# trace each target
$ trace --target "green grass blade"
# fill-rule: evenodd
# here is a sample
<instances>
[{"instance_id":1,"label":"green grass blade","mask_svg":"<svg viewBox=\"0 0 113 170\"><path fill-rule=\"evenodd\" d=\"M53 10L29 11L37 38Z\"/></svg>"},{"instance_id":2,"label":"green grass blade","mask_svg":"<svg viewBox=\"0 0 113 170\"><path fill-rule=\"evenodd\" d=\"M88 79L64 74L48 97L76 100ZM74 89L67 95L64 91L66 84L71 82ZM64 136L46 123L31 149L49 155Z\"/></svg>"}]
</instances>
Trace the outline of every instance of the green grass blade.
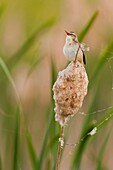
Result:
<instances>
[{"instance_id":1,"label":"green grass blade","mask_svg":"<svg viewBox=\"0 0 113 170\"><path fill-rule=\"evenodd\" d=\"M27 79L29 77L38 65L43 59L43 57L40 57L32 64L27 76Z\"/></svg>"},{"instance_id":2,"label":"green grass blade","mask_svg":"<svg viewBox=\"0 0 113 170\"><path fill-rule=\"evenodd\" d=\"M108 125L108 122L112 120L113 116L113 109L105 115L97 125L96 128L97 126L98 130L101 130L107 123Z\"/></svg>"},{"instance_id":3,"label":"green grass blade","mask_svg":"<svg viewBox=\"0 0 113 170\"><path fill-rule=\"evenodd\" d=\"M80 34L78 38L80 42L81 42L89 31L90 29L97 17L99 12L97 10L92 16L85 27L84 28Z\"/></svg>"},{"instance_id":4,"label":"green grass blade","mask_svg":"<svg viewBox=\"0 0 113 170\"><path fill-rule=\"evenodd\" d=\"M51 138L54 138L56 136L59 138L57 135L59 134L60 137L60 130L56 125L55 118L55 114L54 110L55 106L55 101L53 99L53 90L52 92L52 102L51 100L52 104L52 108L53 116L52 125ZM58 151L58 140L57 138L54 142L54 149L53 147L52 152L54 159L53 157L54 161L54 162L52 170L55 170L56 168L57 153ZM54 62L53 61L52 59L51 62L51 74L52 72L51 78L52 76L51 89L52 89L55 82L57 78L57 74Z\"/></svg>"},{"instance_id":5,"label":"green grass blade","mask_svg":"<svg viewBox=\"0 0 113 170\"><path fill-rule=\"evenodd\" d=\"M58 141L60 134L59 133L53 137L50 141L47 147L46 156L49 151L50 150L53 148Z\"/></svg>"},{"instance_id":6,"label":"green grass blade","mask_svg":"<svg viewBox=\"0 0 113 170\"><path fill-rule=\"evenodd\" d=\"M19 109L17 109L16 114L15 126L14 141L14 149L13 164L13 170L18 170L19 168L19 145L20 141L19 143L20 137L20 113Z\"/></svg>"},{"instance_id":7,"label":"green grass blade","mask_svg":"<svg viewBox=\"0 0 113 170\"><path fill-rule=\"evenodd\" d=\"M102 162L105 151L108 141L110 132L105 139L102 146L98 156L98 158L96 162L97 162L96 165L96 167L97 165L96 170L102 170Z\"/></svg>"},{"instance_id":8,"label":"green grass blade","mask_svg":"<svg viewBox=\"0 0 113 170\"><path fill-rule=\"evenodd\" d=\"M1 66L9 81L15 90L16 92L16 89L15 84L11 75L8 69L8 68L2 58L0 58L0 66Z\"/></svg>"},{"instance_id":9,"label":"green grass blade","mask_svg":"<svg viewBox=\"0 0 113 170\"><path fill-rule=\"evenodd\" d=\"M85 130L82 137L80 138L83 139L84 138L84 139L84 142L81 140L79 144L79 147L78 147L76 155L78 155L73 157L73 161L71 169L76 170L78 170L80 168L81 160L83 153L86 147L88 141L90 137L90 136L87 135L94 127L93 123L92 125L91 125L86 129ZM85 139L84 137L85 136L86 136Z\"/></svg>"},{"instance_id":10,"label":"green grass blade","mask_svg":"<svg viewBox=\"0 0 113 170\"><path fill-rule=\"evenodd\" d=\"M14 67L16 63L20 62L19 61L23 56L30 48L34 43L37 37L38 36L39 36L41 32L48 28L49 28L55 23L55 19L53 18L49 20L42 24L38 26L37 30L29 37L21 47L11 58L8 62L7 62L10 68Z\"/></svg>"},{"instance_id":11,"label":"green grass blade","mask_svg":"<svg viewBox=\"0 0 113 170\"><path fill-rule=\"evenodd\" d=\"M52 105L50 115L49 117L48 126L47 126L45 134L43 143L39 159L37 167L37 170L41 170L42 168L42 166L44 158L45 153L48 140L50 133L51 135L51 131L52 129L52 134L56 131L55 128L54 112L54 104L53 97L53 93L52 91L52 94L51 107ZM51 70L52 73L51 78L51 89L56 79L56 75L55 77L56 74L56 70L54 65L52 61Z\"/></svg>"},{"instance_id":12,"label":"green grass blade","mask_svg":"<svg viewBox=\"0 0 113 170\"><path fill-rule=\"evenodd\" d=\"M0 56L0 65L7 77L9 81L13 87L15 91L18 101L18 105L21 111L21 106L20 97L19 97L17 89L12 77L10 73L8 68L2 58Z\"/></svg>"},{"instance_id":13,"label":"green grass blade","mask_svg":"<svg viewBox=\"0 0 113 170\"><path fill-rule=\"evenodd\" d=\"M42 168L43 161L46 148L49 135L50 127L51 129L51 124L53 117L53 115L51 111L48 124L45 134L42 147L39 159L37 166L37 170L41 170Z\"/></svg>"},{"instance_id":14,"label":"green grass blade","mask_svg":"<svg viewBox=\"0 0 113 170\"><path fill-rule=\"evenodd\" d=\"M28 129L26 131L26 139L29 153L30 158L32 165L32 169L35 170L36 170L37 162L38 162L36 154L32 141L31 135Z\"/></svg>"},{"instance_id":15,"label":"green grass blade","mask_svg":"<svg viewBox=\"0 0 113 170\"><path fill-rule=\"evenodd\" d=\"M96 67L92 76L92 78L89 85L90 85L90 88L92 88L94 84L94 83L96 80L100 72L108 60L109 59L112 57L113 47L113 40L103 52L100 56L99 59L100 57L100 59L97 65L96 66Z\"/></svg>"}]
</instances>

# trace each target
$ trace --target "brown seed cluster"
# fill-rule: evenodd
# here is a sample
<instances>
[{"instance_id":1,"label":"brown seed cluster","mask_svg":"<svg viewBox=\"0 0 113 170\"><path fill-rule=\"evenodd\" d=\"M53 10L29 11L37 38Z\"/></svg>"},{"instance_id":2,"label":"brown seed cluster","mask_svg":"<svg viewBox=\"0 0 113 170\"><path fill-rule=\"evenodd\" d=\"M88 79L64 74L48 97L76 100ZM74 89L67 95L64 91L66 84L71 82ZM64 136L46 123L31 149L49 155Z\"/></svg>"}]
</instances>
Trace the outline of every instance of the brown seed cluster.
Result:
<instances>
[{"instance_id":1,"label":"brown seed cluster","mask_svg":"<svg viewBox=\"0 0 113 170\"><path fill-rule=\"evenodd\" d=\"M67 67L67 68L62 71L59 72L57 79L53 87L55 104L55 109L54 109L56 114L55 117L56 121L58 121L62 127L63 126L64 126L72 115L73 117L75 113L76 114L81 107L85 96L86 96L87 92L88 83L88 79L86 71L84 65L78 61L74 62L72 61Z\"/></svg>"}]
</instances>

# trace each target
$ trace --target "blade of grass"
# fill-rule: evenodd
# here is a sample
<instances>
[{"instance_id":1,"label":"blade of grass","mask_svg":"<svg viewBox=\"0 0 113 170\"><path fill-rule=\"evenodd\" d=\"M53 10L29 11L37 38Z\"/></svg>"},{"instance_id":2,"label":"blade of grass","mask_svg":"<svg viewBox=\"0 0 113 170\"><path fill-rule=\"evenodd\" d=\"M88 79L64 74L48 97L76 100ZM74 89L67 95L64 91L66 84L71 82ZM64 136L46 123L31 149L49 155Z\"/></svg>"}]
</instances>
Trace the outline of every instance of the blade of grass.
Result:
<instances>
[{"instance_id":1,"label":"blade of grass","mask_svg":"<svg viewBox=\"0 0 113 170\"><path fill-rule=\"evenodd\" d=\"M59 133L53 137L50 141L47 147L46 154L47 155L50 149L51 150L57 142L59 138L60 133L59 135Z\"/></svg>"},{"instance_id":2,"label":"blade of grass","mask_svg":"<svg viewBox=\"0 0 113 170\"><path fill-rule=\"evenodd\" d=\"M54 104L53 97L53 93L52 91L52 96L51 105L51 107L52 105L50 114L49 118L48 123L45 134L44 139L42 146L42 147L39 159L37 166L37 170L41 170L42 168L42 167L44 156L45 153L48 140L51 129L53 129L52 132L52 134L55 130L55 126L54 113ZM54 65L52 61L51 70L51 74L52 72L51 79L51 89L56 79L56 75L55 77L56 73L56 70Z\"/></svg>"},{"instance_id":3,"label":"blade of grass","mask_svg":"<svg viewBox=\"0 0 113 170\"><path fill-rule=\"evenodd\" d=\"M99 13L99 11L98 11L94 12L94 13L86 25L81 32L78 38L80 42L81 42L89 31L91 27L96 19Z\"/></svg>"},{"instance_id":4,"label":"blade of grass","mask_svg":"<svg viewBox=\"0 0 113 170\"><path fill-rule=\"evenodd\" d=\"M20 109L21 111L21 104L20 97L19 97L17 89L13 79L8 69L8 68L2 58L0 56L0 65L7 77L9 81L13 87L15 91L18 101L17 102Z\"/></svg>"},{"instance_id":5,"label":"blade of grass","mask_svg":"<svg viewBox=\"0 0 113 170\"><path fill-rule=\"evenodd\" d=\"M44 23L39 25L37 29L25 42L17 52L11 57L10 56L10 60L7 61L9 68L13 68L19 61L22 57L30 48L33 44L36 39L40 34L40 33L46 29L51 27L55 22L55 19L53 18L49 20Z\"/></svg>"},{"instance_id":6,"label":"blade of grass","mask_svg":"<svg viewBox=\"0 0 113 170\"><path fill-rule=\"evenodd\" d=\"M91 132L95 127L97 129L96 132L97 135L97 132L101 130L107 123L108 125L108 123L113 117L113 109L105 115L101 120L102 121L98 121L100 122L98 123L94 126L93 124L93 128L90 128L90 129L88 133L86 131L85 136L83 133L83 137L80 138L80 141L78 146L79 146L81 147L78 147L77 153L77 157L74 157L76 158L72 161L75 162L72 164L72 168L70 169L78 170L80 167L81 155L82 157L81 151L83 153L84 148L82 146L79 145L83 145L84 146L85 141L88 137L89 138L93 137L93 135L89 135L89 132ZM102 154L104 151L101 152L101 153ZM74 163L76 162L76 164Z\"/></svg>"},{"instance_id":7,"label":"blade of grass","mask_svg":"<svg viewBox=\"0 0 113 170\"><path fill-rule=\"evenodd\" d=\"M19 157L19 145L20 141L19 143L20 139L20 114L19 107L16 112L15 128L14 139L14 149L13 164L13 170L18 170L19 168L19 159L18 161Z\"/></svg>"},{"instance_id":8,"label":"blade of grass","mask_svg":"<svg viewBox=\"0 0 113 170\"><path fill-rule=\"evenodd\" d=\"M52 75L51 89L52 89L54 84L56 80L57 74L56 70L55 65L52 59L51 60L51 69L52 73L51 77ZM51 129L53 129L51 134L53 134L51 136L52 138L56 136L58 133L60 137L60 129L58 125L58 129L56 126L55 117L56 116L53 116L52 125L53 128ZM58 149L58 143L59 143L57 139L56 140L56 145L54 145L53 152L54 162L52 170L55 170L56 168L57 155ZM55 105L55 103L53 99L53 90L52 93L52 97L51 95L52 99L52 102L51 100L52 104L52 109L53 115L55 115L54 109Z\"/></svg>"},{"instance_id":9,"label":"blade of grass","mask_svg":"<svg viewBox=\"0 0 113 170\"><path fill-rule=\"evenodd\" d=\"M113 116L113 109L107 113L101 120L97 125L96 128L97 126L98 130L100 130L107 124L108 124L109 121L112 120Z\"/></svg>"},{"instance_id":10,"label":"blade of grass","mask_svg":"<svg viewBox=\"0 0 113 170\"><path fill-rule=\"evenodd\" d=\"M18 107L15 115L15 126L14 141L14 148L13 163L13 170L18 170L19 166L18 166L19 150L19 143L20 127L20 114L22 109L21 108L21 104L20 100L15 84L11 75L6 65L2 59L1 57L0 60L0 65L5 74L8 79L10 83L13 87L15 91L17 98L18 99L17 102Z\"/></svg>"},{"instance_id":11,"label":"blade of grass","mask_svg":"<svg viewBox=\"0 0 113 170\"><path fill-rule=\"evenodd\" d=\"M101 130L106 124L108 124L109 121L112 120L113 116L113 109L111 109L111 111L106 114L101 120L102 121L98 121L100 122L98 123L93 127L97 129L96 132L97 135L97 132ZM81 158L82 153L81 155L81 147L79 147L78 150L80 150L78 153L78 155L75 160L76 161L76 164L74 163L71 169L73 168L74 170L78 169L77 170L79 169L80 162L79 161L80 161L79 156L79 154ZM94 136L92 135L89 136L89 133L84 134L86 135L82 135L84 136L80 139L84 138L85 140L88 136L90 138ZM81 143L80 142L78 146L80 146L80 145L82 142L84 145L84 140L80 140ZM90 133L93 129L92 127L91 131L89 131ZM76 160L76 159L78 159L78 163Z\"/></svg>"},{"instance_id":12,"label":"blade of grass","mask_svg":"<svg viewBox=\"0 0 113 170\"><path fill-rule=\"evenodd\" d=\"M96 167L97 165L96 170L102 170L103 169L102 166L102 162L105 151L108 141L110 133L106 136L106 137L103 143L99 153L98 156L98 158L96 162L97 162L96 165Z\"/></svg>"},{"instance_id":13,"label":"blade of grass","mask_svg":"<svg viewBox=\"0 0 113 170\"><path fill-rule=\"evenodd\" d=\"M48 139L49 135L49 132L51 127L51 123L53 119L53 115L52 111L51 111L49 119L47 129L46 127L46 132L45 133L43 142L40 155L39 158L39 160L37 166L37 170L41 170L42 168L43 161L45 152Z\"/></svg>"},{"instance_id":14,"label":"blade of grass","mask_svg":"<svg viewBox=\"0 0 113 170\"><path fill-rule=\"evenodd\" d=\"M83 140L80 140L80 142L78 146L79 146L77 150L77 151L76 155L78 156L74 156L73 162L71 168L71 169L75 170L79 170L81 162L81 158L85 149L87 144L90 137L91 136L87 135L94 127L94 126L92 123L89 127L88 126L86 130L85 128L85 130L82 137L80 138L83 139L84 137L84 143Z\"/></svg>"},{"instance_id":15,"label":"blade of grass","mask_svg":"<svg viewBox=\"0 0 113 170\"><path fill-rule=\"evenodd\" d=\"M26 131L26 139L29 153L30 158L32 165L32 169L35 170L36 170L37 163L38 161L34 147L32 141L31 135L28 129Z\"/></svg>"},{"instance_id":16,"label":"blade of grass","mask_svg":"<svg viewBox=\"0 0 113 170\"><path fill-rule=\"evenodd\" d=\"M106 64L106 60L107 62L109 58L110 59L112 57L113 47L113 40L108 46L102 53L99 58L100 58L100 59L95 68L94 72L92 76L92 78L89 85L91 85L88 87L92 88L94 84L94 83L96 80L100 72L105 65ZM109 52L110 50L110 54Z\"/></svg>"},{"instance_id":17,"label":"blade of grass","mask_svg":"<svg viewBox=\"0 0 113 170\"><path fill-rule=\"evenodd\" d=\"M39 58L32 64L27 76L27 78L30 76L37 66L43 59L45 57L41 57Z\"/></svg>"}]
</instances>

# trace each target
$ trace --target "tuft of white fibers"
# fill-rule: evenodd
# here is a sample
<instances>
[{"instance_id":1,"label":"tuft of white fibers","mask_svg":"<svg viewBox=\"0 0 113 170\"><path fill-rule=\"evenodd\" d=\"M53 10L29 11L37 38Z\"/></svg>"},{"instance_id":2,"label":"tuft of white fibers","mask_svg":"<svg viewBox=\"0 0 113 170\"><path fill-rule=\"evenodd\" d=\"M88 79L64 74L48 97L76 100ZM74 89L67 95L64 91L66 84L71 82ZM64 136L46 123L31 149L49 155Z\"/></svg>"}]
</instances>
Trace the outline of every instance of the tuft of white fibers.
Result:
<instances>
[{"instance_id":1,"label":"tuft of white fibers","mask_svg":"<svg viewBox=\"0 0 113 170\"><path fill-rule=\"evenodd\" d=\"M77 62L73 61L63 70L58 73L58 76L56 81L53 87L54 96L55 104L55 109L54 109L56 114L55 116L55 120L58 121L61 126L65 126L70 117L74 116L78 111L81 107L83 103L84 97L85 97L87 93L88 83L88 77L83 63L82 63L77 60L75 61Z\"/></svg>"},{"instance_id":2,"label":"tuft of white fibers","mask_svg":"<svg viewBox=\"0 0 113 170\"><path fill-rule=\"evenodd\" d=\"M64 141L62 137L61 138L60 136L59 141L61 143L61 147L62 149L64 145Z\"/></svg>"},{"instance_id":3,"label":"tuft of white fibers","mask_svg":"<svg viewBox=\"0 0 113 170\"><path fill-rule=\"evenodd\" d=\"M91 132L88 133L88 135L94 136L92 135L96 134L97 130L97 127L96 127L94 128L93 128Z\"/></svg>"}]
</instances>

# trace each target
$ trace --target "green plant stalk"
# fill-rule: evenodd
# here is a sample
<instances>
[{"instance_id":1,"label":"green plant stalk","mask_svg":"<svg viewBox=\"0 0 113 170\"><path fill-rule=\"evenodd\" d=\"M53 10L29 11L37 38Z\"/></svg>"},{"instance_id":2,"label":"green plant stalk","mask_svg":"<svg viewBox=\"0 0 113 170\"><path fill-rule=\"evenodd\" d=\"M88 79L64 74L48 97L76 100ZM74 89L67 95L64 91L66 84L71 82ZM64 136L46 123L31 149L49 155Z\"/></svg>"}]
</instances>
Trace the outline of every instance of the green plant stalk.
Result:
<instances>
[{"instance_id":1,"label":"green plant stalk","mask_svg":"<svg viewBox=\"0 0 113 170\"><path fill-rule=\"evenodd\" d=\"M59 170L60 162L61 158L61 154L62 146L61 139L63 142L64 138L64 126L62 126L61 129L60 136L60 140L58 146L58 150L56 164L56 170Z\"/></svg>"},{"instance_id":2,"label":"green plant stalk","mask_svg":"<svg viewBox=\"0 0 113 170\"><path fill-rule=\"evenodd\" d=\"M35 170L36 170L37 163L38 161L34 147L32 141L31 135L28 129L26 131L26 139L28 147L29 154L32 165L32 169Z\"/></svg>"},{"instance_id":3,"label":"green plant stalk","mask_svg":"<svg viewBox=\"0 0 113 170\"><path fill-rule=\"evenodd\" d=\"M89 31L97 17L99 13L99 11L95 11L94 13L84 28L81 32L78 38L80 42L81 42Z\"/></svg>"},{"instance_id":4,"label":"green plant stalk","mask_svg":"<svg viewBox=\"0 0 113 170\"><path fill-rule=\"evenodd\" d=\"M21 111L22 111L21 102L17 89L13 79L8 68L2 58L0 56L0 65L7 77L9 81L14 89L15 93L17 97L17 103L20 110Z\"/></svg>"},{"instance_id":5,"label":"green plant stalk","mask_svg":"<svg viewBox=\"0 0 113 170\"><path fill-rule=\"evenodd\" d=\"M107 60L108 61L112 56L113 48L113 41L112 41L105 50L101 53L99 59L100 57L99 61L96 66L94 70L94 72L92 76L92 78L90 82L89 87L91 89L96 81L100 72L105 65ZM109 52L110 50L110 54Z\"/></svg>"},{"instance_id":6,"label":"green plant stalk","mask_svg":"<svg viewBox=\"0 0 113 170\"><path fill-rule=\"evenodd\" d=\"M97 170L102 170L102 162L105 151L108 141L110 133L109 131L109 133L106 137L103 143L99 153L98 156L98 158L96 162L97 162L96 169Z\"/></svg>"},{"instance_id":7,"label":"green plant stalk","mask_svg":"<svg viewBox=\"0 0 113 170\"><path fill-rule=\"evenodd\" d=\"M76 143L77 147L79 147L79 149L81 149L81 147L79 146L85 147L86 143L88 140L89 139L92 137L94 137L106 124L107 126L107 124L111 119L112 121L113 115L113 108L111 111L106 114L104 118L102 118L100 122L95 125L96 126L92 125L94 126L88 130L88 133L87 130L85 134L84 132L84 134L80 139L80 140L77 144ZM73 170L77 169L78 170L79 169L79 165L80 161L78 158L79 164L77 161L77 165L71 168L71 169L75 169ZM95 135L90 135L89 131L90 133L95 127L97 129L95 133L93 134ZM84 150L81 150L79 150L83 153L82 151ZM101 151L101 155L102 153L104 151ZM80 152L77 154L82 154Z\"/></svg>"},{"instance_id":8,"label":"green plant stalk","mask_svg":"<svg viewBox=\"0 0 113 170\"><path fill-rule=\"evenodd\" d=\"M19 157L19 148L20 134L20 116L19 109L17 109L16 116L15 128L14 143L14 149L13 164L13 170L18 170L19 168L19 164L18 163L19 159L18 161Z\"/></svg>"}]
</instances>

